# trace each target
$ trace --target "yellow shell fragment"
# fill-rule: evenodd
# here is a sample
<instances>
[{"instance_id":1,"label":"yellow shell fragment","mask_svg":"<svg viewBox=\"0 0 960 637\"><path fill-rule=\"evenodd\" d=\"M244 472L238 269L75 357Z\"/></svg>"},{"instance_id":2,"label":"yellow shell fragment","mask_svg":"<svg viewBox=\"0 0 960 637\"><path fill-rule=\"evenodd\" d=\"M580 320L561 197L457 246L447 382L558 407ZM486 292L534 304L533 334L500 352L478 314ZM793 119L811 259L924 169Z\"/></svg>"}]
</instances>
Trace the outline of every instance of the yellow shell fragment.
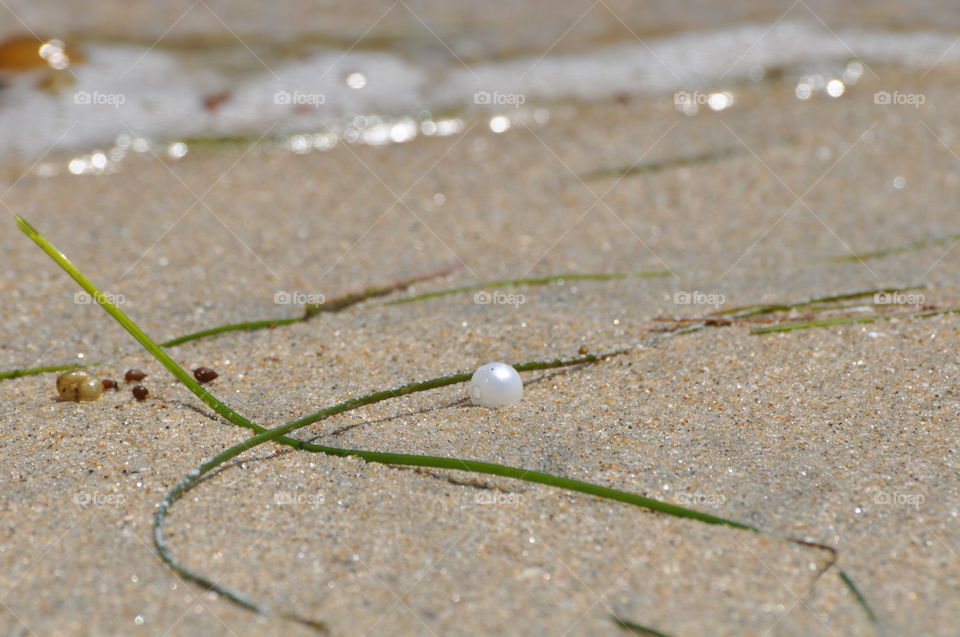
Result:
<instances>
[{"instance_id":1,"label":"yellow shell fragment","mask_svg":"<svg viewBox=\"0 0 960 637\"><path fill-rule=\"evenodd\" d=\"M83 370L73 370L61 374L57 379L58 398L62 401L92 401L98 399L103 391L102 381Z\"/></svg>"},{"instance_id":2,"label":"yellow shell fragment","mask_svg":"<svg viewBox=\"0 0 960 637\"><path fill-rule=\"evenodd\" d=\"M56 39L45 40L33 34L21 34L12 36L0 41L0 71L15 72L24 72L47 68L58 70L66 69L71 63L82 61L80 53L60 40Z\"/></svg>"}]
</instances>

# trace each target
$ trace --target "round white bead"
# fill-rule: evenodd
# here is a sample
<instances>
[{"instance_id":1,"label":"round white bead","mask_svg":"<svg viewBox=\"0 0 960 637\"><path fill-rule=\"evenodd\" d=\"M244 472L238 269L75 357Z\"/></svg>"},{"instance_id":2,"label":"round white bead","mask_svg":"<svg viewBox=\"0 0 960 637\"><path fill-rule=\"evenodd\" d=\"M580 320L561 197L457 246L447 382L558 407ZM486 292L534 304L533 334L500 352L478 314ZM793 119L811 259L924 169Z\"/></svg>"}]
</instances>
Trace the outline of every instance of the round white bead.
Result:
<instances>
[{"instance_id":1,"label":"round white bead","mask_svg":"<svg viewBox=\"0 0 960 637\"><path fill-rule=\"evenodd\" d=\"M516 404L520 401L522 394L522 380L516 370L511 366L501 362L492 362L479 367L471 378L469 391L471 400L478 405L491 408Z\"/></svg>"}]
</instances>

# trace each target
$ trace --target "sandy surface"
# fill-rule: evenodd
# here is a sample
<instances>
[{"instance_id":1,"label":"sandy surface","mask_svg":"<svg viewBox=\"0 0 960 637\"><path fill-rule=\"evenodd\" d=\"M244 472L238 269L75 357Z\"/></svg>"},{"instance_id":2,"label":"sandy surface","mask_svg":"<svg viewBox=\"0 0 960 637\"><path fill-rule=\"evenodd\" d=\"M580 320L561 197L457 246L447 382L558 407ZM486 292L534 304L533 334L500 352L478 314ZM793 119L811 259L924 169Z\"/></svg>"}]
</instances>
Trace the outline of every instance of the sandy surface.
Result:
<instances>
[{"instance_id":1,"label":"sandy surface","mask_svg":"<svg viewBox=\"0 0 960 637\"><path fill-rule=\"evenodd\" d=\"M277 291L327 295L456 262L463 265L443 281L418 284L414 292L499 278L562 272L670 270L671 277L523 288L521 305L477 305L470 293L388 308L374 301L305 324L196 342L171 351L184 366L209 365L222 373L211 390L246 416L269 427L348 397L497 360L518 362L638 342L660 314L696 316L707 309L673 303L677 291L722 295L727 306L923 281L926 303L957 304L960 252L948 242L858 264L829 258L957 232L956 112L960 109L960 69L942 68L924 76L879 67L839 99L796 100L792 83L773 80L737 89L735 108L686 118L667 96L619 103L555 104L549 124L496 135L476 121L462 135L383 148L342 147L308 155L231 148L196 150L176 164L141 157L114 175L16 179L26 165L4 165L6 206L28 218L158 340L226 322L297 315L298 307L274 304ZM298 432L336 446L459 456L528 467L683 503L780 534L832 545L890 634L952 634L960 617L957 446L959 317L943 317L755 336L745 327L716 328L672 339L601 364L562 372L527 374L524 399L518 407L494 411L459 404L460 385L375 405ZM608 619L613 613L672 634L871 635L875 630L832 570L813 582L825 554L751 533L685 521L550 488L460 473L401 469L268 447L207 480L173 508L168 528L173 553L193 567L268 604L328 622L335 634L622 634ZM167 490L196 464L248 435L211 415L95 306L73 304L76 286L19 232L10 215L0 236L0 369L114 357L101 373L116 377L131 366L145 369L152 398L137 404L125 389L89 404L55 403L52 374L0 382L0 634L306 634L283 620L260 618L176 578L156 559L151 542L152 512ZM730 147L738 152L723 159L624 179L581 183L576 173ZM924 108L873 104L877 90L922 92Z\"/></svg>"}]
</instances>

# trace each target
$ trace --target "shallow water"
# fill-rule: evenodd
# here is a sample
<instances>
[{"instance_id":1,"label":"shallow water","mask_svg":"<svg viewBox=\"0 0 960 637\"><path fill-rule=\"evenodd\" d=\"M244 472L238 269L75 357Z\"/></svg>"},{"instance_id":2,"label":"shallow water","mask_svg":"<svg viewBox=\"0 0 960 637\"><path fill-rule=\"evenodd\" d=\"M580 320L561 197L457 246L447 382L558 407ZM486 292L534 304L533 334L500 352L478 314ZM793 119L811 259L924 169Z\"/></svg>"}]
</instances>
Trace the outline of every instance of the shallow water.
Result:
<instances>
[{"instance_id":1,"label":"shallow water","mask_svg":"<svg viewBox=\"0 0 960 637\"><path fill-rule=\"evenodd\" d=\"M45 177L64 170L78 174L113 172L129 154L154 152L177 160L190 150L191 143L274 141L296 153L330 149L340 142L380 145L408 142L420 136L457 134L476 119L498 134L518 124L540 126L549 120L552 109L569 100L601 101L672 96L675 107L692 116L699 111L736 108L742 87L785 76L795 84L798 99L839 97L864 74L878 77L874 65L898 65L924 74L960 59L955 35L926 27L921 14L906 22L887 16L885 4L871 3L856 27L833 9L823 12L835 23L831 26L812 5L778 14L774 23L757 21L772 9L734 10L723 20L706 21L709 12L693 11L686 27L672 18L673 12L650 13L660 19L635 28L636 12L605 13L618 18L619 31L596 33L594 10L583 12L562 37L541 49L512 35L503 15L495 18L508 42L497 46L490 42L491 23L481 23L478 30L441 36L412 8L406 6L406 35L397 35L392 9L359 40L337 41L330 29L305 37L289 25L286 39L276 29L262 28L241 36L221 22L192 32L190 11L173 28L135 42L128 29L123 43L104 26L62 36L84 59L55 71L53 60L28 73L5 72L6 86L0 93L0 155L32 161L54 149L84 151L71 158L38 164L33 171ZM570 8L565 5L535 32L554 32ZM891 99L912 99L891 87ZM944 9L946 24L954 12ZM55 15L39 22L57 23Z\"/></svg>"}]
</instances>

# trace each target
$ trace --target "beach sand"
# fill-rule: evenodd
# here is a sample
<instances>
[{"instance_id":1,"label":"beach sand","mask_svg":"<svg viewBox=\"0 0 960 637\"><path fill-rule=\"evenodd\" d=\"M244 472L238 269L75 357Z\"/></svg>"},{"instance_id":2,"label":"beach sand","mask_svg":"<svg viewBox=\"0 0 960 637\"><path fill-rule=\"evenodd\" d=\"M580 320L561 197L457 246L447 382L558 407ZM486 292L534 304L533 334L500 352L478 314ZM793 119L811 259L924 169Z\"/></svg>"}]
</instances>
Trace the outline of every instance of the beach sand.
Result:
<instances>
[{"instance_id":1,"label":"beach sand","mask_svg":"<svg viewBox=\"0 0 960 637\"><path fill-rule=\"evenodd\" d=\"M472 292L390 307L375 299L298 325L224 335L169 350L183 366L209 365L220 373L210 390L254 422L271 427L346 398L499 360L515 363L642 342L663 316L699 316L717 307L675 304L678 293L711 295L725 307L924 282L923 304L958 305L960 252L951 241L857 263L830 259L957 233L959 68L941 67L926 75L878 66L841 98L795 99L793 83L774 79L737 88L734 108L685 117L666 95L611 102L550 104L550 122L493 135L484 120L467 120L463 134L380 148L345 146L304 156L256 147L196 148L180 161L132 158L114 176L23 176L2 197L9 209L26 217L158 341L223 323L298 315L299 306L274 304L277 292L332 296L454 263L453 274L413 286L412 293L491 280L568 272L667 270L670 276L488 290L516 296L514 304L476 304ZM491 410L465 405L463 384L388 401L324 421L296 434L338 447L454 456L513 465L624 489L760 527L771 536L680 519L557 489L460 472L398 468L264 445L209 478L173 507L166 530L173 554L192 568L269 606L328 623L334 634L623 634L610 619L614 614L670 634L870 635L876 629L833 569L820 573L830 554L775 538L789 536L832 546L889 634L949 635L960 617L957 444L959 317L942 316L753 336L750 325L720 326L673 337L592 366L525 374L525 398L513 408ZM282 619L260 617L173 575L154 554L151 531L154 508L173 484L203 460L249 436L203 406L95 305L74 304L76 285L16 229L11 214L0 237L0 369L111 358L96 373L118 379L131 366L146 370L150 399L137 403L126 386L92 403L57 403L52 374L1 381L0 634L297 635L312 631ZM728 150L718 159L617 179L580 180L593 170ZM924 107L873 104L879 90L923 93ZM2 169L11 185L29 164L9 161Z\"/></svg>"}]
</instances>

